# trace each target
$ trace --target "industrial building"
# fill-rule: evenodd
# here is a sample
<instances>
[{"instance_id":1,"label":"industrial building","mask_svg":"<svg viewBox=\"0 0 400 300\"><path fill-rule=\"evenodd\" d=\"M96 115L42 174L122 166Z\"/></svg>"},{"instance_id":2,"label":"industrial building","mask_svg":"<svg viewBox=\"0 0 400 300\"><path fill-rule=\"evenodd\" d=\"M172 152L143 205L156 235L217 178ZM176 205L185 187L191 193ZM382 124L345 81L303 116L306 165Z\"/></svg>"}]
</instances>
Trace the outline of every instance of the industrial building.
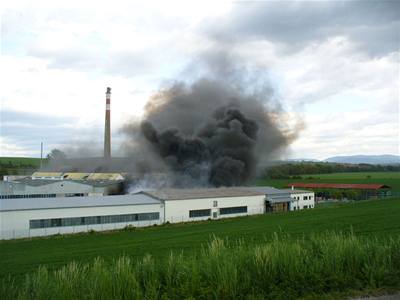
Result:
<instances>
[{"instance_id":1,"label":"industrial building","mask_svg":"<svg viewBox=\"0 0 400 300\"><path fill-rule=\"evenodd\" d=\"M150 191L145 191L134 194L109 196L95 196L40 198L8 198L0 199L0 239L8 239L80 232L92 230L98 231L122 228L130 225L135 227L148 226L156 224L173 223L261 214L268 212L310 208L314 207L314 196L311 191L281 190L268 187L251 188L245 187L228 188L184 189L165 189ZM306 194L307 200L302 199Z\"/></svg>"},{"instance_id":2,"label":"industrial building","mask_svg":"<svg viewBox=\"0 0 400 300\"><path fill-rule=\"evenodd\" d=\"M49 235L82 232L92 230L101 231L122 228L128 225L137 226L148 226L154 224L160 224L163 219L163 211L161 202L148 196L141 194L134 195L99 196L87 197L68 197L46 198L28 199L30 198L8 199L0 199L0 229L1 239L8 239Z\"/></svg>"},{"instance_id":3,"label":"industrial building","mask_svg":"<svg viewBox=\"0 0 400 300\"><path fill-rule=\"evenodd\" d=\"M66 173L60 172L35 172L30 176L22 177L6 177L4 181L0 181L0 198L29 198L52 197L79 196L94 196L115 194L123 190L124 180L124 176L119 173L74 173L70 172Z\"/></svg>"}]
</instances>

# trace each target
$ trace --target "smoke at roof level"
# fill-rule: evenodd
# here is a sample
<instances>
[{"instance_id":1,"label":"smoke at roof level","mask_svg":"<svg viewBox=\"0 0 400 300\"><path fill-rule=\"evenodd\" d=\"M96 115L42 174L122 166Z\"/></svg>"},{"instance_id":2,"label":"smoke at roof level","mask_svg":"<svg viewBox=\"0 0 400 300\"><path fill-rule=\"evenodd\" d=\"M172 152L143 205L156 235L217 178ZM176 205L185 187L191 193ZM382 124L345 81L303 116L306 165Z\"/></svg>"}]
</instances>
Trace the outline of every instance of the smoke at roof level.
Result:
<instances>
[{"instance_id":1,"label":"smoke at roof level","mask_svg":"<svg viewBox=\"0 0 400 300\"><path fill-rule=\"evenodd\" d=\"M256 172L256 168L261 162L265 163L289 144L293 138L294 134L287 134L280 129L276 116L279 112L267 110L271 94L249 93L232 82L212 79L201 79L190 85L178 82L154 95L147 104L144 119L140 124L131 124L125 127L124 131L128 136L130 140L131 157L137 162L136 167L146 174L157 172L170 172L174 178L168 183L177 186L199 185L228 186L240 185L251 179Z\"/></svg>"}]
</instances>

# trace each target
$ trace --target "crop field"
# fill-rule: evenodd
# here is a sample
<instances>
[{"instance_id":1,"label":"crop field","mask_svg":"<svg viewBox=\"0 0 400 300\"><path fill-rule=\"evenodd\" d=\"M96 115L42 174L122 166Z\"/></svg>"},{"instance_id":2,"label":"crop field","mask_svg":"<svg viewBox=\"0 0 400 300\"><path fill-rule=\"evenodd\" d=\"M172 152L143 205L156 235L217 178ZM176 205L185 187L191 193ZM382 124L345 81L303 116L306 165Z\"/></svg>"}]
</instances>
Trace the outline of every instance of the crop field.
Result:
<instances>
[{"instance_id":1,"label":"crop field","mask_svg":"<svg viewBox=\"0 0 400 300\"><path fill-rule=\"evenodd\" d=\"M385 184L391 187L394 192L400 192L400 172L348 172L346 173L315 174L305 175L301 175L301 179L260 179L255 183L258 185L266 185L273 186L279 188L287 188L290 183L296 182L329 183L370 183Z\"/></svg>"}]
</instances>

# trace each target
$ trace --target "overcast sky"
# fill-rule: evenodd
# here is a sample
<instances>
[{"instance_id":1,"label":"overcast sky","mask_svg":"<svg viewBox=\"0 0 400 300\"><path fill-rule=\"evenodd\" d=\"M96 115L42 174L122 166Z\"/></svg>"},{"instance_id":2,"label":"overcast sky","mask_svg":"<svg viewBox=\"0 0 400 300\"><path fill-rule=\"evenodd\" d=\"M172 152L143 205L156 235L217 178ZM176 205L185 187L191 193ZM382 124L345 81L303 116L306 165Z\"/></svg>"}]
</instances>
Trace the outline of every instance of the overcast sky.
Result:
<instances>
[{"instance_id":1,"label":"overcast sky","mask_svg":"<svg viewBox=\"0 0 400 300\"><path fill-rule=\"evenodd\" d=\"M85 145L102 145L106 86L112 87L112 109L113 147L117 152L121 138L118 128L133 118L140 119L145 103L154 92L176 80L191 81L202 74L201 57L214 54L222 49L239 62L269 82L275 99L279 101L289 121L303 119L304 126L286 154L289 158L312 158L321 159L337 155L370 154L399 154L400 1L242 1L238 2L212 1L69 1L11 1L1 8L1 79L0 156L40 156L40 141L45 143L45 153L56 147L62 148Z\"/></svg>"}]
</instances>

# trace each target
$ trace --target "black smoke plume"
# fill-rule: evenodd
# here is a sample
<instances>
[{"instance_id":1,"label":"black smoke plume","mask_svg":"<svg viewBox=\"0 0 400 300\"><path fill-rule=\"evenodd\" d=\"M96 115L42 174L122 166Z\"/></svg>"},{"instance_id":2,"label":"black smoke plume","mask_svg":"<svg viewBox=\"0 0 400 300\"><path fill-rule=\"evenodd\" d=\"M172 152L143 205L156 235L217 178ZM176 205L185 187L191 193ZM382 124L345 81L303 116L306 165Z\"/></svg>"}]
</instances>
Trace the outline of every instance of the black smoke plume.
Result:
<instances>
[{"instance_id":1,"label":"black smoke plume","mask_svg":"<svg viewBox=\"0 0 400 300\"><path fill-rule=\"evenodd\" d=\"M279 117L283 113L270 108L270 93L248 93L242 88L220 80L201 79L190 85L180 82L174 84L170 87L162 90L150 99L146 107L144 119L140 123L127 126L124 131L131 139L130 155L135 163L134 169L144 174L152 174L168 173L168 185L179 186L234 186L241 185L249 181L256 173L257 167L269 160L287 145L294 136L280 129Z\"/></svg>"}]
</instances>

